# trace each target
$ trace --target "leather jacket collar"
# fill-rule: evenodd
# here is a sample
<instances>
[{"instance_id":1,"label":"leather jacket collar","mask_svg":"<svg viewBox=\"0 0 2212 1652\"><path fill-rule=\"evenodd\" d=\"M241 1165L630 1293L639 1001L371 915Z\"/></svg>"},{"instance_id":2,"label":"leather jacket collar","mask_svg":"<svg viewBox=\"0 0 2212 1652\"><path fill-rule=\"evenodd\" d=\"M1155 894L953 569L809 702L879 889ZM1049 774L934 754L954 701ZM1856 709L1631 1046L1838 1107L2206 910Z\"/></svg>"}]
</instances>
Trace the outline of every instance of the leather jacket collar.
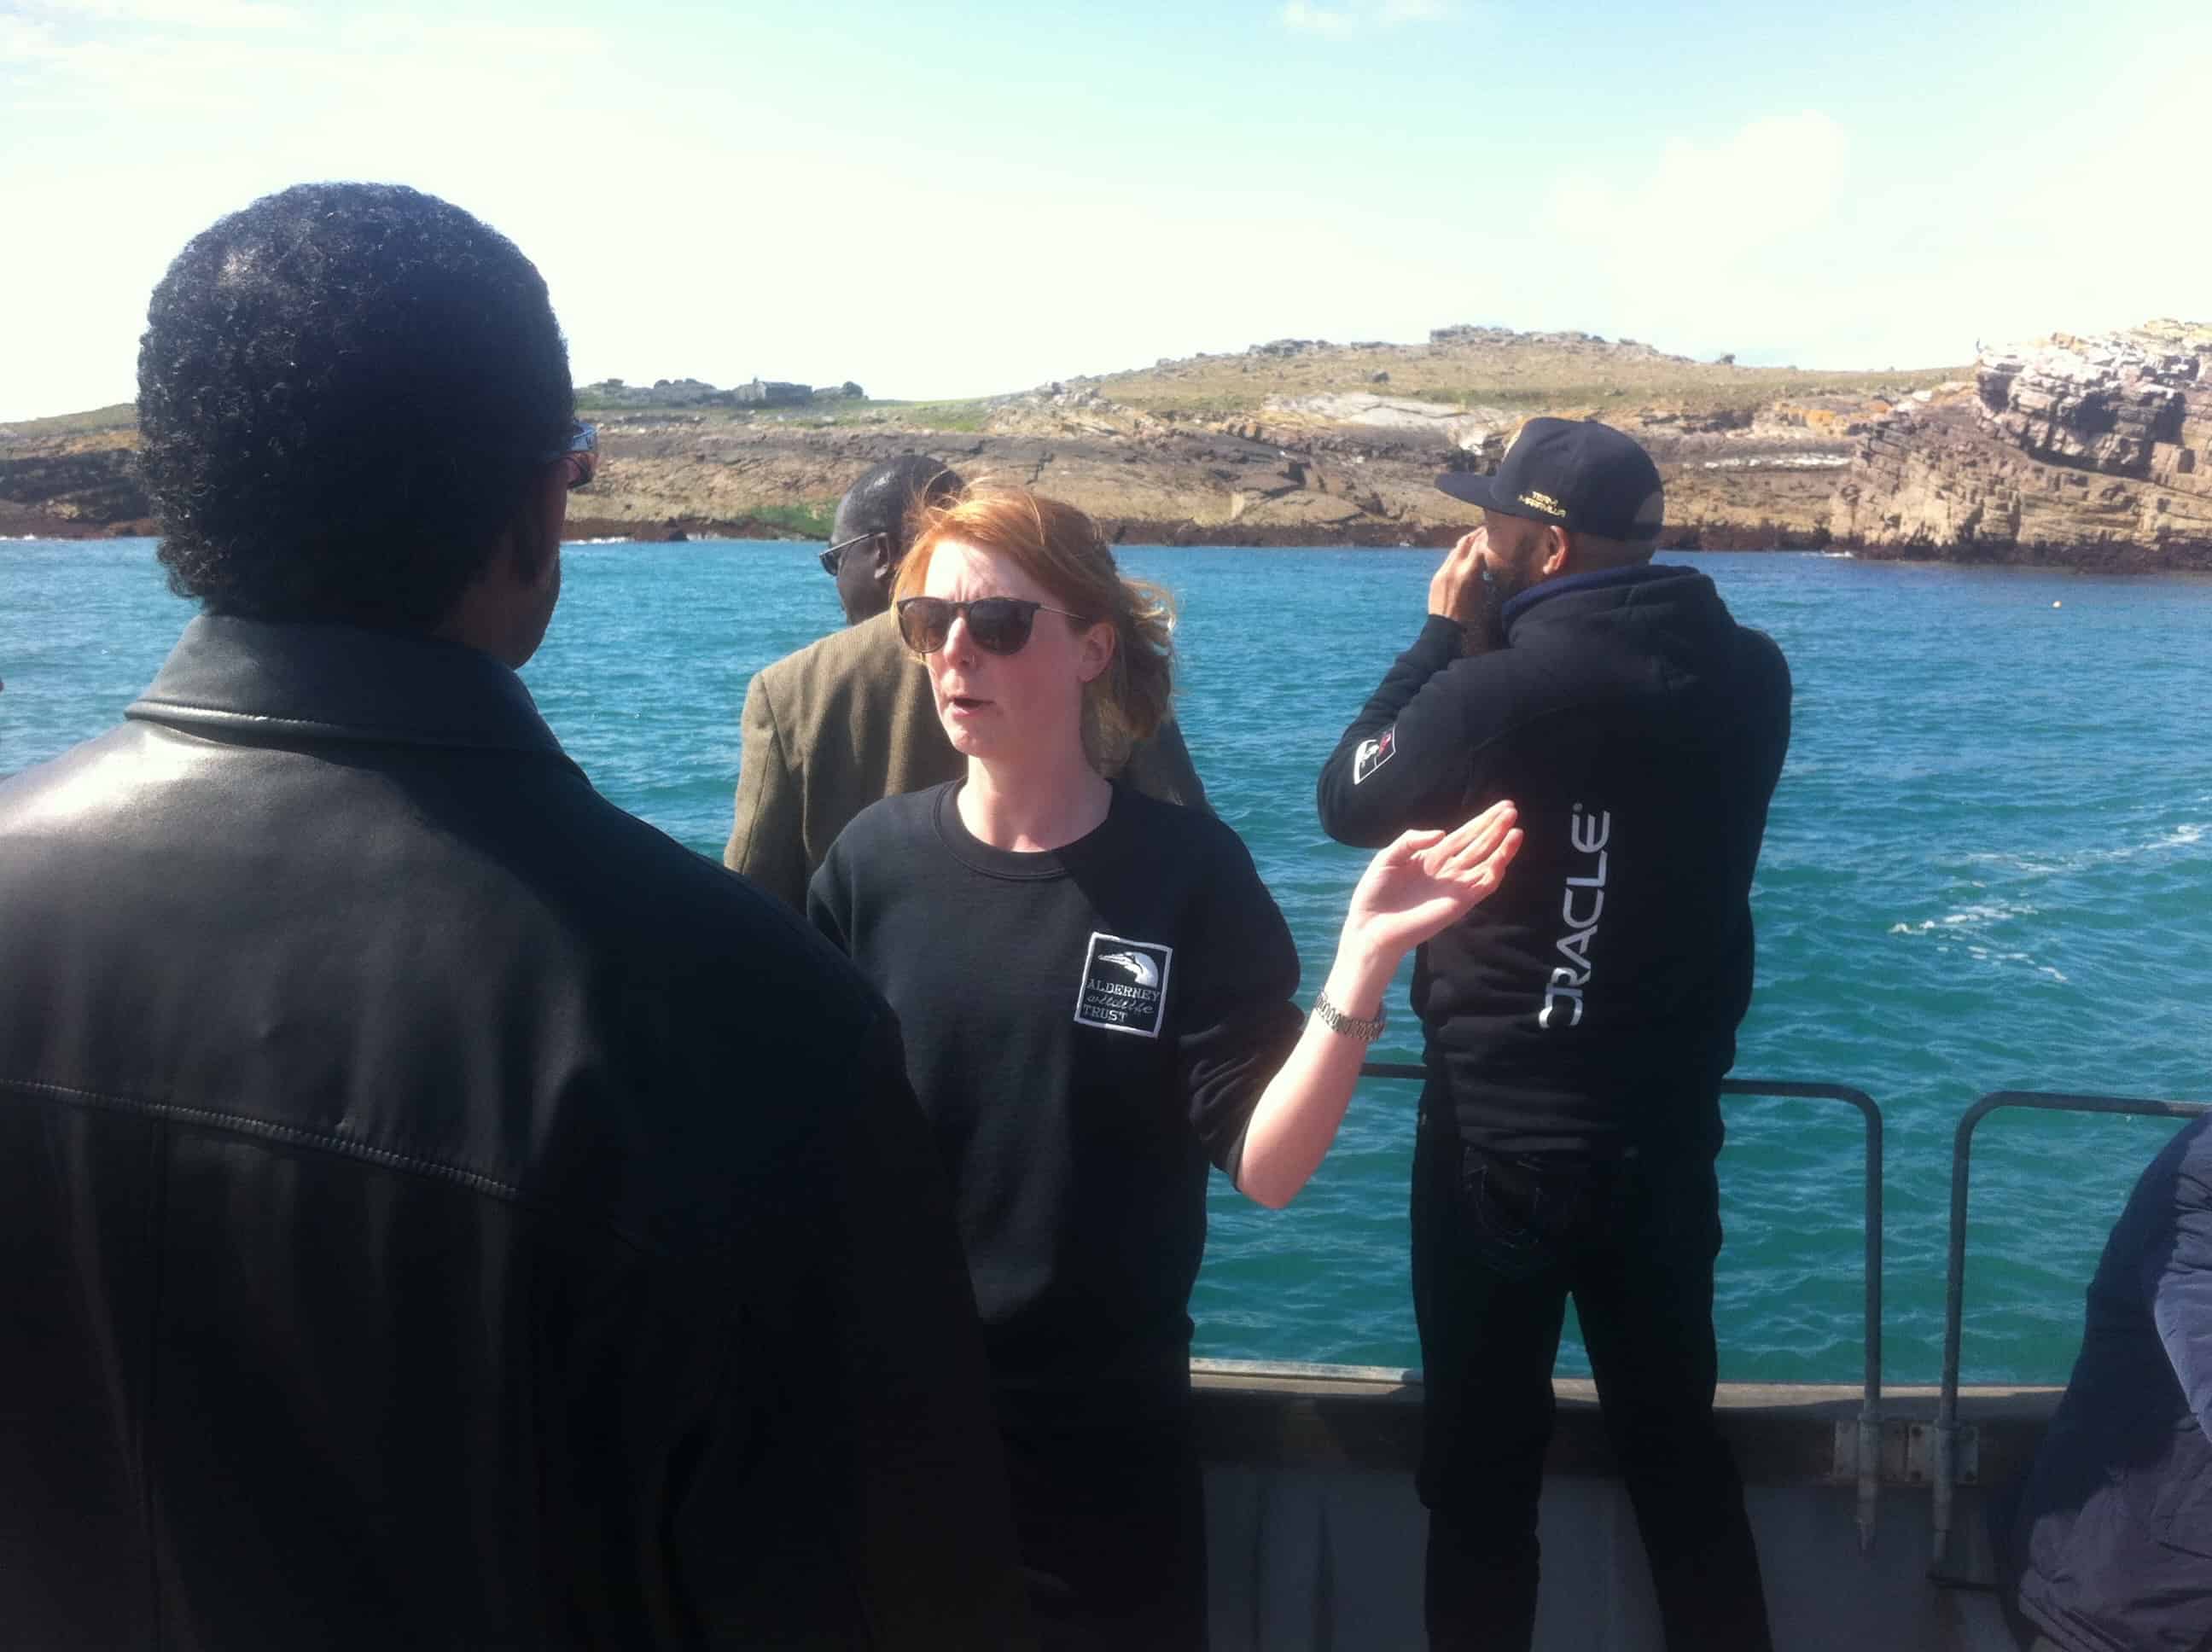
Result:
<instances>
[{"instance_id":1,"label":"leather jacket collar","mask_svg":"<svg viewBox=\"0 0 2212 1652\"><path fill-rule=\"evenodd\" d=\"M518 675L490 657L466 646L406 633L328 624L279 623L204 614L191 620L148 690L127 708L125 716L220 738L352 740L541 752L568 762Z\"/></svg>"}]
</instances>

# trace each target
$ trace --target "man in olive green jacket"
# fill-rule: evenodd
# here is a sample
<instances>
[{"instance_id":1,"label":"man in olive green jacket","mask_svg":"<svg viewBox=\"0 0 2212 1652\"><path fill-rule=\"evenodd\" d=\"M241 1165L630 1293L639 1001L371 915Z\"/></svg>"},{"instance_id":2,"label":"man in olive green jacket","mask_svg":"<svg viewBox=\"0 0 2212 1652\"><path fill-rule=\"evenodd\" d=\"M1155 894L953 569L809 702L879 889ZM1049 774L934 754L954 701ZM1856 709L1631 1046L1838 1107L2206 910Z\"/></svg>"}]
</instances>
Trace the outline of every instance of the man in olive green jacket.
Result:
<instances>
[{"instance_id":1,"label":"man in olive green jacket","mask_svg":"<svg viewBox=\"0 0 2212 1652\"><path fill-rule=\"evenodd\" d=\"M937 462L911 455L868 471L841 501L824 564L837 579L849 626L765 667L751 680L742 714L743 743L733 826L725 863L803 912L807 883L839 832L859 811L877 800L960 777L966 763L943 733L925 669L906 651L888 603L893 577L909 543L906 519L911 502L961 485ZM1177 725L1171 720L1133 752L1120 777L1147 796L1204 809L1206 796Z\"/></svg>"}]
</instances>

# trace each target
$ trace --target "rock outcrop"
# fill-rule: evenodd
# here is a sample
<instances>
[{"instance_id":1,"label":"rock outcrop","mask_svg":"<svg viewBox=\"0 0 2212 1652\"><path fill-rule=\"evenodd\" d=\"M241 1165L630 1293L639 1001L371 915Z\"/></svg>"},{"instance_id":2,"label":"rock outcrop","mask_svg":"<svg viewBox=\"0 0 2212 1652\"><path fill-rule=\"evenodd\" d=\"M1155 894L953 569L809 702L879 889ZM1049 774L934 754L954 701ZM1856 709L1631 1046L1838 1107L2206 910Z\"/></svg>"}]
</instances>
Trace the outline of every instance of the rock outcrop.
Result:
<instances>
[{"instance_id":1,"label":"rock outcrop","mask_svg":"<svg viewBox=\"0 0 2212 1652\"><path fill-rule=\"evenodd\" d=\"M0 446L0 537L75 537L151 531L148 520L150 507L137 475L134 433L113 429L86 436L57 436Z\"/></svg>"},{"instance_id":2,"label":"rock outcrop","mask_svg":"<svg viewBox=\"0 0 2212 1652\"><path fill-rule=\"evenodd\" d=\"M1830 519L1834 538L1879 554L2100 567L2212 568L2212 327L2162 321L2129 332L2091 337L2060 334L2027 347L1984 349L1971 391L1917 393L1873 426L1837 489Z\"/></svg>"}]
</instances>

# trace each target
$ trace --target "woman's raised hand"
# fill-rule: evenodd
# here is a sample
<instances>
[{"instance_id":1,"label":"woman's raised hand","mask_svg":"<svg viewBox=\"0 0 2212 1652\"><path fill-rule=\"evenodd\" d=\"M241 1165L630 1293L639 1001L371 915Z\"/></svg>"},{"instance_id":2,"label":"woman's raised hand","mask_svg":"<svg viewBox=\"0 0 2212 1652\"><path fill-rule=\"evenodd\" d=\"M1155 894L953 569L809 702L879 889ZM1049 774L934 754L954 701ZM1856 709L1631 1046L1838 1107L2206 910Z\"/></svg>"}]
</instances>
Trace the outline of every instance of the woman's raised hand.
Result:
<instances>
[{"instance_id":1,"label":"woman's raised hand","mask_svg":"<svg viewBox=\"0 0 2212 1652\"><path fill-rule=\"evenodd\" d=\"M1344 943L1372 955L1395 959L1452 924L1494 891L1522 843L1513 803L1502 800L1449 833L1431 829L1406 832L1375 856L1353 893L1344 928Z\"/></svg>"},{"instance_id":2,"label":"woman's raised hand","mask_svg":"<svg viewBox=\"0 0 2212 1652\"><path fill-rule=\"evenodd\" d=\"M1513 804L1503 801L1449 833L1431 830L1406 833L1375 856L1356 888L1322 995L1341 1014L1334 1023L1315 1014L1289 1058L1267 1084L1248 1127L1237 1186L1261 1205L1277 1209L1294 1197L1321 1162L1335 1134L1359 1075L1365 1036L1346 1036L1343 1017L1365 1020L1377 1015L1393 971L1406 951L1441 931L1492 891L1522 844Z\"/></svg>"}]
</instances>

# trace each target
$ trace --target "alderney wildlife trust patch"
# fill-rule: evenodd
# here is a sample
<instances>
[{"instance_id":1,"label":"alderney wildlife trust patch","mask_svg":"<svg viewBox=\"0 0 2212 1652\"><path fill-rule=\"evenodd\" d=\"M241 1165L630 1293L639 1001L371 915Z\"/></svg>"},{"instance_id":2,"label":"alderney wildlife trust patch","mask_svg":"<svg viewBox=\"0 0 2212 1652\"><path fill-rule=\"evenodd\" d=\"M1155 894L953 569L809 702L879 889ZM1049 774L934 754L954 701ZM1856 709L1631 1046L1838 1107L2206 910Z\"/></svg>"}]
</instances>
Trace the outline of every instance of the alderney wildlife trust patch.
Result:
<instances>
[{"instance_id":1,"label":"alderney wildlife trust patch","mask_svg":"<svg viewBox=\"0 0 2212 1652\"><path fill-rule=\"evenodd\" d=\"M1147 1037L1158 1037L1163 1023L1174 949L1166 945L1093 932L1090 936L1073 1018L1078 1023Z\"/></svg>"}]
</instances>

